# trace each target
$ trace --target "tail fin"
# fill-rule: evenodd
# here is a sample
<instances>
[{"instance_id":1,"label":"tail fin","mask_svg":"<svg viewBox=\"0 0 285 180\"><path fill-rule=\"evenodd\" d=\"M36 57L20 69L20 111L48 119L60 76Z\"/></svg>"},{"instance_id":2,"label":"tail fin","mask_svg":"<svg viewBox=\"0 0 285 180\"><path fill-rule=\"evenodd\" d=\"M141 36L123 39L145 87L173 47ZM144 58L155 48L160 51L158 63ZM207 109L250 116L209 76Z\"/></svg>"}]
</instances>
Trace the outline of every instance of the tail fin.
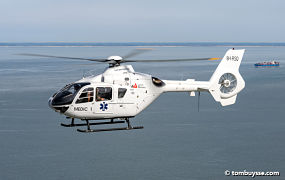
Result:
<instances>
[{"instance_id":1,"label":"tail fin","mask_svg":"<svg viewBox=\"0 0 285 180\"><path fill-rule=\"evenodd\" d=\"M209 91L212 95L215 100L221 103L222 106L225 106L230 105L235 103L237 95L245 86L245 83L242 77L239 72L239 68L245 51L244 49L238 50L231 49L226 52L226 53L224 57L213 74L210 80L210 86Z\"/></svg>"}]
</instances>

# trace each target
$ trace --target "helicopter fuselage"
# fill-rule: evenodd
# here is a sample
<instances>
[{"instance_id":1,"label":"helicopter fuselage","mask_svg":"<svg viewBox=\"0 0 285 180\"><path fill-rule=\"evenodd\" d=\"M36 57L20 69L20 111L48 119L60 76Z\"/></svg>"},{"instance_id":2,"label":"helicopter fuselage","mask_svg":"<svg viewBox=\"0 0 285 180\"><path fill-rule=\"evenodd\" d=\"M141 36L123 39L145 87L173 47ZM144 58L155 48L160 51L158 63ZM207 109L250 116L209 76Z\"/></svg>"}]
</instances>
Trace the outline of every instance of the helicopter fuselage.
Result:
<instances>
[{"instance_id":1,"label":"helicopter fuselage","mask_svg":"<svg viewBox=\"0 0 285 180\"><path fill-rule=\"evenodd\" d=\"M124 117L134 117L142 111L164 92L165 83L159 79L146 74L135 72L131 65L124 66L120 66L108 68L101 75L87 77L68 85L49 99L49 106L68 117L83 119L88 119L92 120L101 119L119 118ZM73 98L64 103L64 101L68 96Z\"/></svg>"}]
</instances>

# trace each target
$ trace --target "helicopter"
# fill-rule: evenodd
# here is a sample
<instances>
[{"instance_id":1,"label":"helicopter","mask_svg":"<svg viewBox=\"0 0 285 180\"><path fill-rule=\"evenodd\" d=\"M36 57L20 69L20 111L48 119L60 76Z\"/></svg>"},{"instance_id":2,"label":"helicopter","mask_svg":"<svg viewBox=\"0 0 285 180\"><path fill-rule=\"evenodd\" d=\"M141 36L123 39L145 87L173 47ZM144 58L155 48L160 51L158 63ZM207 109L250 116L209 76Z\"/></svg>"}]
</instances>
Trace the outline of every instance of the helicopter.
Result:
<instances>
[{"instance_id":1,"label":"helicopter","mask_svg":"<svg viewBox=\"0 0 285 180\"><path fill-rule=\"evenodd\" d=\"M111 56L105 59L80 58L72 57L55 56L35 54L22 54L22 55L57 58L93 61L97 62L108 63L109 65L102 74L95 76L88 76L67 85L53 95L48 100L49 107L61 114L65 115L67 119L71 119L71 123L67 124L61 123L61 126L70 127L86 126L86 129L76 129L80 132L97 132L108 131L125 130L142 129L144 126L132 126L129 118L133 118L140 113L153 102L163 93L170 92L189 92L190 96L194 96L197 91L199 96L201 91L209 92L213 97L215 101L220 102L222 106L233 105L236 101L237 95L245 86L245 82L239 72L239 68L245 51L245 49L233 49L227 51L211 77L209 81L197 81L193 79L182 80L178 81L174 80L163 80L148 74L136 72L131 65L120 65L124 63L137 62L174 62L185 61L208 60L218 60L221 58L179 59L157 60L131 60L129 58L147 50L135 51L125 56ZM107 124L118 124L120 123L126 123L126 127L102 129L91 129L91 126ZM86 122L84 123L75 123L75 118ZM95 122L92 120L101 120Z\"/></svg>"}]
</instances>

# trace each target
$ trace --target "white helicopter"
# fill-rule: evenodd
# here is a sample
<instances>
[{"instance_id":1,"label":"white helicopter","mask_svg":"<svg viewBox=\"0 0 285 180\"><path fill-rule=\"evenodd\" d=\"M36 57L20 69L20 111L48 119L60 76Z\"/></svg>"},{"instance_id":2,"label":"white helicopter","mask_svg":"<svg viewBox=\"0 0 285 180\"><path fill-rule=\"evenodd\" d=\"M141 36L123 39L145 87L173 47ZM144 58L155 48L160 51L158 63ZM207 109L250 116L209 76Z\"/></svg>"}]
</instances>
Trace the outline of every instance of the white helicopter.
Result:
<instances>
[{"instance_id":1,"label":"white helicopter","mask_svg":"<svg viewBox=\"0 0 285 180\"><path fill-rule=\"evenodd\" d=\"M239 72L239 69L245 49L238 50L230 49L226 53L213 74L209 81L197 81L194 79L188 79L184 81L162 80L147 74L135 72L131 65L121 65L122 63L133 62L158 62L208 60L215 60L220 58L183 59L161 60L126 60L129 58L141 52L136 51L131 53L123 58L119 56L111 56L106 59L94 59L53 56L34 54L21 54L24 55L46 57L84 60L109 63L109 67L101 75L86 77L67 85L48 99L48 103L51 108L67 117L72 119L70 124L60 124L66 127L87 126L87 130L77 129L80 132L95 132L106 131L123 130L140 129L144 127L140 126L132 127L128 118L133 118L141 112L163 93L170 92L189 92L191 96L195 96L195 92L205 91L210 93L216 101L221 103L222 106L230 105L235 103L237 95L245 86L245 82ZM127 123L127 127L104 129L91 129L90 125L114 124L119 123ZM86 121L86 123L74 123L75 118ZM99 122L89 123L92 120L102 120Z\"/></svg>"}]
</instances>

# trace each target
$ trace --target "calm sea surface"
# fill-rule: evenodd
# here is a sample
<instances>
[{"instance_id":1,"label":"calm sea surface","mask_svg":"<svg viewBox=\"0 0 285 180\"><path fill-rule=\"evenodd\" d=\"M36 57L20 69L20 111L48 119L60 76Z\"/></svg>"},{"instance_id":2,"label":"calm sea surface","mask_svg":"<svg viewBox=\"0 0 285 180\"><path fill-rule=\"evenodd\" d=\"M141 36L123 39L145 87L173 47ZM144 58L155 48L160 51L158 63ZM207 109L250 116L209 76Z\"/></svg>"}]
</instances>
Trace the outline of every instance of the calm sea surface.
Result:
<instances>
[{"instance_id":1,"label":"calm sea surface","mask_svg":"<svg viewBox=\"0 0 285 180\"><path fill-rule=\"evenodd\" d=\"M241 47L247 49L240 69L246 83L246 87L238 96L236 104L223 108L207 93L201 93L200 112L197 112L197 97L190 97L188 93L167 93L158 98L155 102L139 115L132 120L133 125L144 125L143 130L109 132L84 134L77 132L75 128L65 128L60 126L61 122L68 122L65 117L51 110L47 104L48 98L55 92L66 84L81 79L83 75L102 73L107 64L97 64L81 61L19 56L14 54L21 53L32 53L65 56L105 58L110 55L124 55L136 47L0 47L0 179L6 180L13 179L29 180L42 179L85 179L107 180L112 179L123 180L127 179L146 180L237 179L247 179L251 177L228 177L224 175L224 170L244 171L280 171L281 177L256 177L260 179L285 179L285 120L284 116L285 106L285 47ZM136 71L152 74L162 79L182 80L189 78L194 78L198 80L208 80L219 62L202 62L174 63L137 63L132 64ZM188 46L186 47L154 47L154 50L137 56L137 59L153 59L211 57L222 57L229 47L206 46L196 47ZM281 66L277 68L254 68L253 63L275 59L281 62Z\"/></svg>"}]
</instances>

